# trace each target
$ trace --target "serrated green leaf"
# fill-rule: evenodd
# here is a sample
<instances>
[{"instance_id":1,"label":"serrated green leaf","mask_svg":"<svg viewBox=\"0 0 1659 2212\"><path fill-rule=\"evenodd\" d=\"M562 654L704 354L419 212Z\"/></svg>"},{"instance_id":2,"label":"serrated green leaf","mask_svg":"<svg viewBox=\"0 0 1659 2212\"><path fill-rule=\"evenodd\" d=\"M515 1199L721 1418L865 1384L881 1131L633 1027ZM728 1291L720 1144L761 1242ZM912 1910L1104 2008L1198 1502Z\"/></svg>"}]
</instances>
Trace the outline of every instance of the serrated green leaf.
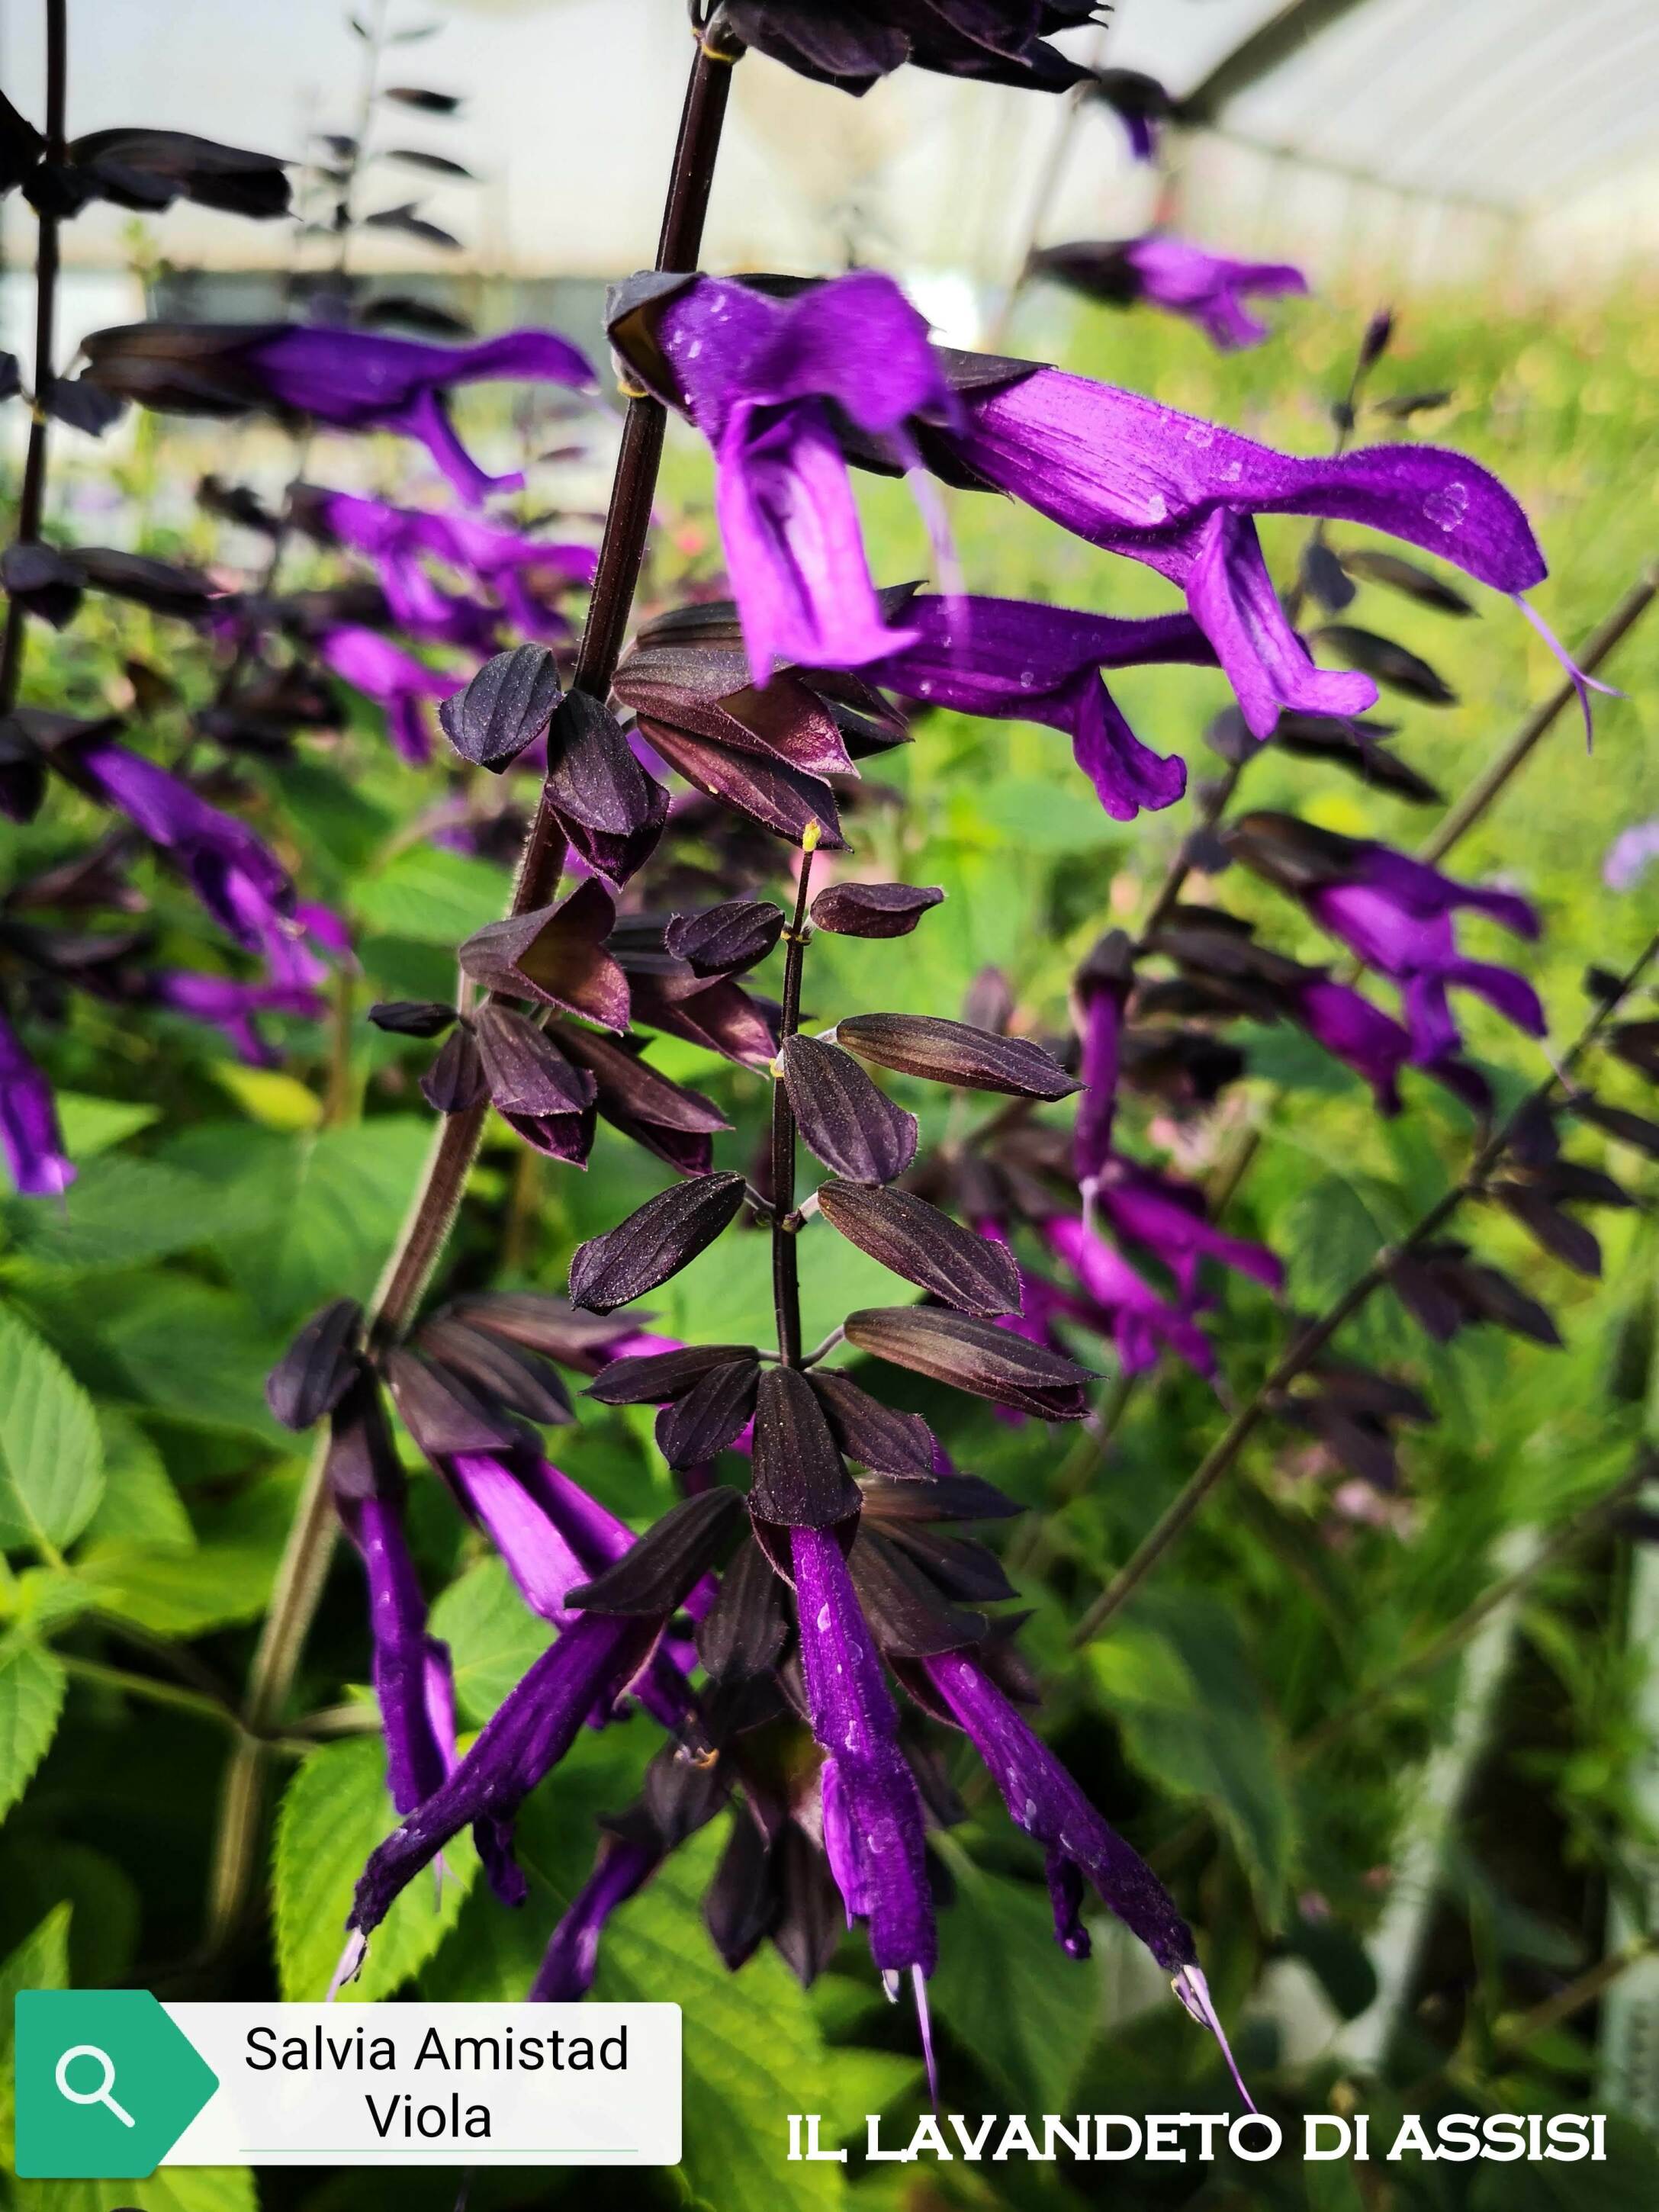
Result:
<instances>
[{"instance_id":1,"label":"serrated green leaf","mask_svg":"<svg viewBox=\"0 0 1659 2212\"><path fill-rule=\"evenodd\" d=\"M553 1631L546 1622L529 1611L501 1560L491 1558L472 1567L441 1595L431 1610L431 1632L450 1646L458 1713L464 1724L477 1727L489 1718L532 1662L553 1641Z\"/></svg>"},{"instance_id":2,"label":"serrated green leaf","mask_svg":"<svg viewBox=\"0 0 1659 2212\"><path fill-rule=\"evenodd\" d=\"M255 1122L282 1133L313 1129L319 1123L324 1108L320 1098L299 1079L279 1070L249 1066L231 1059L213 1061L208 1072Z\"/></svg>"},{"instance_id":3,"label":"serrated green leaf","mask_svg":"<svg viewBox=\"0 0 1659 2212\"><path fill-rule=\"evenodd\" d=\"M264 1610L294 1511L297 1485L292 1475L271 1475L218 1505L199 1509L193 1549L175 1552L125 1540L88 1546L76 1558L74 1573L100 1611L131 1622L155 1635L187 1638L256 1617Z\"/></svg>"},{"instance_id":4,"label":"serrated green leaf","mask_svg":"<svg viewBox=\"0 0 1659 2212\"><path fill-rule=\"evenodd\" d=\"M0 1646L0 1819L18 1802L50 1746L57 1729L65 1694L66 1675L61 1662L45 1647L15 1638Z\"/></svg>"},{"instance_id":5,"label":"serrated green leaf","mask_svg":"<svg viewBox=\"0 0 1659 2212\"><path fill-rule=\"evenodd\" d=\"M322 1747L302 1761L287 1787L278 1816L272 1861L279 1991L286 2001L317 2002L325 1995L346 1942L345 1923L356 1882L370 1852L397 1826L398 1818L386 1790L384 1747L378 1739L362 1739ZM430 1869L407 1886L376 1932L361 1974L339 1993L343 2001L364 2002L390 1996L419 1971L457 1918L477 1866L470 1840L459 1837L446 1848L441 1888Z\"/></svg>"},{"instance_id":6,"label":"serrated green leaf","mask_svg":"<svg viewBox=\"0 0 1659 2212\"><path fill-rule=\"evenodd\" d=\"M49 1559L74 1540L96 1510L102 1491L102 1444L92 1402L58 1357L14 1312L0 1307L0 1547L36 1546Z\"/></svg>"},{"instance_id":7,"label":"serrated green leaf","mask_svg":"<svg viewBox=\"0 0 1659 2212\"><path fill-rule=\"evenodd\" d=\"M68 1936L71 1910L66 1903L54 1906L0 1966L0 2160L9 2169L14 2158L15 2106L14 2067L15 2033L14 1999L21 1990L67 1989L70 1985Z\"/></svg>"},{"instance_id":8,"label":"serrated green leaf","mask_svg":"<svg viewBox=\"0 0 1659 2212\"><path fill-rule=\"evenodd\" d=\"M85 1532L91 1540L126 1542L164 1550L189 1551L195 1547L195 1531L155 1445L131 1416L114 1407L101 1407L98 1416L103 1439L105 1493Z\"/></svg>"},{"instance_id":9,"label":"serrated green leaf","mask_svg":"<svg viewBox=\"0 0 1659 2212\"><path fill-rule=\"evenodd\" d=\"M357 884L355 902L359 917L373 928L390 935L451 947L502 913L510 888L506 872L480 860L428 845L408 849L396 856L381 872Z\"/></svg>"},{"instance_id":10,"label":"serrated green leaf","mask_svg":"<svg viewBox=\"0 0 1659 2212\"><path fill-rule=\"evenodd\" d=\"M368 1295L385 1260L431 1141L430 1122L415 1115L398 1115L295 1138L280 1150L264 1152L238 1195L242 1218L236 1235L219 1241L223 1257L258 1311L276 1325L289 1326L331 1297Z\"/></svg>"},{"instance_id":11,"label":"serrated green leaf","mask_svg":"<svg viewBox=\"0 0 1659 2212\"><path fill-rule=\"evenodd\" d=\"M181 1170L158 1160L112 1154L88 1162L59 1204L13 1207L7 1218L16 1247L32 1266L53 1271L92 1271L125 1267L171 1255L204 1242L209 1224L205 1189Z\"/></svg>"},{"instance_id":12,"label":"serrated green leaf","mask_svg":"<svg viewBox=\"0 0 1659 2212\"><path fill-rule=\"evenodd\" d=\"M251 1432L268 1443L285 1442L286 1435L270 1414L264 1396L264 1378L285 1346L282 1330L258 1325L240 1296L184 1274L157 1270L146 1279L138 1293L118 1304L101 1322L100 1334L138 1397L186 1421Z\"/></svg>"},{"instance_id":13,"label":"serrated green leaf","mask_svg":"<svg viewBox=\"0 0 1659 2212\"><path fill-rule=\"evenodd\" d=\"M939 1966L929 1990L935 2014L1004 2086L1017 2109L1066 2111L1070 2087L1099 2023L1102 2006L1101 1972L1094 1961L1074 1962L1060 1951L1054 1939L1053 1910L1046 1890L988 1874L953 1850L950 1862L956 1885L957 1900L941 1919Z\"/></svg>"}]
</instances>

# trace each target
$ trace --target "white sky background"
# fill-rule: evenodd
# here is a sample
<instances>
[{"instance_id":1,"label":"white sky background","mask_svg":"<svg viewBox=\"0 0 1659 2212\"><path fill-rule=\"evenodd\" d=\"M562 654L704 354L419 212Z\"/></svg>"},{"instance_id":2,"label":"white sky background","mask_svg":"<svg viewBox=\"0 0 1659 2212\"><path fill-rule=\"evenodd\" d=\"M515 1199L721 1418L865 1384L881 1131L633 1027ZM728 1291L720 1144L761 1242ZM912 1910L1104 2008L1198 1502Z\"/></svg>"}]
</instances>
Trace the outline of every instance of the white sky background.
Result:
<instances>
[{"instance_id":1,"label":"white sky background","mask_svg":"<svg viewBox=\"0 0 1659 2212\"><path fill-rule=\"evenodd\" d=\"M1217 249L1301 259L1318 281L1380 256L1444 283L1522 264L1567 282L1659 256L1659 0L1367 0L1237 103L1228 123L1255 143L1314 157L1294 169L1212 138L1196 142L1186 160L1182 224ZM393 25L439 20L436 36L391 52L389 77L464 94L467 109L453 125L384 108L380 139L451 154L481 172L477 187L432 187L412 170L384 168L364 206L419 198L422 211L468 241L457 258L370 232L356 249L359 267L614 278L650 259L690 45L681 0L391 0ZM948 292L1005 283L1022 246L1033 187L1062 110L1051 98L904 71L858 102L751 57L739 69L707 239L708 266L823 271L853 253L934 289L928 309L949 322ZM72 134L127 122L184 129L290 156L312 121L344 131L355 119L362 49L346 28L344 0L70 0ZM1118 0L1105 57L1188 89L1284 0ZM1124 236L1152 220L1153 187L1110 118L1091 112L1079 137L1049 236ZM158 249L184 267L288 266L293 231L180 206L150 225ZM123 268L122 214L95 208L68 228L72 319L86 327L112 316L90 270ZM40 113L41 0L0 0L0 82L27 113ZM30 217L12 196L6 231L14 268L30 258ZM1321 162L1379 175L1389 190L1350 184ZM1524 253L1504 210L1531 213ZM1098 34L1085 30L1069 43L1090 52Z\"/></svg>"},{"instance_id":2,"label":"white sky background","mask_svg":"<svg viewBox=\"0 0 1659 2212\"><path fill-rule=\"evenodd\" d=\"M465 116L453 125L387 109L381 129L403 143L453 154L484 174L480 188L428 190L413 171L386 169L382 204L419 193L425 213L467 238L478 264L495 271L613 276L648 261L690 45L682 0L392 0L393 24L441 20L436 36L392 52L389 77L466 94ZM1000 270L998 249L1011 243L1059 104L1042 96L955 83L912 70L856 102L751 58L739 72L736 112L715 193L708 258L728 265L834 265L843 258L848 208L892 259ZM284 155L297 152L309 115L332 130L350 128L362 55L338 0L71 0L70 134L124 124L185 129ZM1274 0L1120 0L1111 58L1188 85L1274 5ZM183 264L236 265L287 258L283 228L179 208L155 225L162 249ZM40 0L0 0L0 83L25 112L39 116L42 64ZM1125 228L1139 220L1142 188L1110 124L1100 122L1091 172L1122 183ZM119 219L99 210L76 224L67 242L80 262L118 258ZM434 268L440 258L377 240L374 258Z\"/></svg>"}]
</instances>

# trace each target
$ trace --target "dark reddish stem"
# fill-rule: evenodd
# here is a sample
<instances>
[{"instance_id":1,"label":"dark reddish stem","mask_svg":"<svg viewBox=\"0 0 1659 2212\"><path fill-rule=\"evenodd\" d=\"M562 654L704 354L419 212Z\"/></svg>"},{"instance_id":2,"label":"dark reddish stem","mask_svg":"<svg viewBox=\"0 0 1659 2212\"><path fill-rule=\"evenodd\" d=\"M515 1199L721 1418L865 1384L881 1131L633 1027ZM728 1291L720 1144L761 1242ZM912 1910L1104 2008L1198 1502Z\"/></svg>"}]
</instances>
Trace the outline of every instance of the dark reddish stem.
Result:
<instances>
[{"instance_id":1,"label":"dark reddish stem","mask_svg":"<svg viewBox=\"0 0 1659 2212\"><path fill-rule=\"evenodd\" d=\"M40 214L36 276L34 401L16 520L15 542L28 543L39 539L44 512L48 457L48 416L45 403L54 374L56 304L60 262L59 219L55 213ZM46 0L46 158L51 165L61 164L65 154L68 57L67 0ZM18 598L9 599L0 652L0 714L9 714L15 705L22 672L27 618Z\"/></svg>"},{"instance_id":2,"label":"dark reddish stem","mask_svg":"<svg viewBox=\"0 0 1659 2212\"><path fill-rule=\"evenodd\" d=\"M588 614L574 677L574 688L602 701L607 697L623 644L646 547L664 439L665 410L654 398L634 396L628 408ZM443 1252L480 1139L488 1110L487 1103L444 1122L422 1185L376 1300L374 1329L379 1340L391 1340L404 1331ZM664 271L690 271L698 258L735 56L721 55L700 40L689 86L672 171L656 267ZM518 915L548 903L556 889L565 854L563 837L544 789L520 861L509 914Z\"/></svg>"},{"instance_id":3,"label":"dark reddish stem","mask_svg":"<svg viewBox=\"0 0 1659 2212\"><path fill-rule=\"evenodd\" d=\"M779 1358L785 1366L802 1364L802 1340L799 1307L798 1246L800 1221L794 1209L797 1125L786 1086L781 1078L775 1084L773 1097L770 1150L772 1271ZM807 909L815 846L809 844L804 852L793 920L787 938L780 1042L793 1036L799 1028L805 948L808 933Z\"/></svg>"}]
</instances>

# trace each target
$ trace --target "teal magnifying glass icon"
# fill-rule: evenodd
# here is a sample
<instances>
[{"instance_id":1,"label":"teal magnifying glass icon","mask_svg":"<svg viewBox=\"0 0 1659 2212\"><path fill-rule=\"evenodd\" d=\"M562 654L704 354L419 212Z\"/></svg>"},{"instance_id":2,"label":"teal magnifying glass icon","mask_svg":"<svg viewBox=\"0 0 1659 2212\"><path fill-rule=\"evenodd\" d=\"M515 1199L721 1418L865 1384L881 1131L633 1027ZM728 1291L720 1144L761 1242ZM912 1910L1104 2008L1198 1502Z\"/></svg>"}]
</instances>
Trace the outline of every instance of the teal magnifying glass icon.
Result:
<instances>
[{"instance_id":1,"label":"teal magnifying glass icon","mask_svg":"<svg viewBox=\"0 0 1659 2212\"><path fill-rule=\"evenodd\" d=\"M136 2125L131 2115L114 2099L115 2065L110 2056L97 2045L82 2045L67 2049L58 2060L55 2073L56 2085L61 2095L70 2103L82 2106L104 2105L128 2129ZM73 2087L70 2079L70 2067L78 2060L94 2061L100 2075L95 2087Z\"/></svg>"}]
</instances>

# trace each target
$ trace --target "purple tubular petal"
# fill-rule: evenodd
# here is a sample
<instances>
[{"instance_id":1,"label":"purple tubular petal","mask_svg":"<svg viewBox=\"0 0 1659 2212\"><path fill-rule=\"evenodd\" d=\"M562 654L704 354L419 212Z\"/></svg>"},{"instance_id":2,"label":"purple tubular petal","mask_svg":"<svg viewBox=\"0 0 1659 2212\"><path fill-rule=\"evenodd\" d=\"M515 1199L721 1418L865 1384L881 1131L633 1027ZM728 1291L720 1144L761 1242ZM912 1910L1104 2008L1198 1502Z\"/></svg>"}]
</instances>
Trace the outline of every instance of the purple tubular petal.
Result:
<instances>
[{"instance_id":1,"label":"purple tubular petal","mask_svg":"<svg viewBox=\"0 0 1659 2212\"><path fill-rule=\"evenodd\" d=\"M1120 988L1103 981L1090 989L1085 1011L1081 1076L1085 1087L1079 1101L1073 1141L1073 1161L1079 1185L1087 1185L1100 1174L1110 1155L1119 1074L1119 1042L1129 986L1127 975Z\"/></svg>"},{"instance_id":2,"label":"purple tubular petal","mask_svg":"<svg viewBox=\"0 0 1659 2212\"><path fill-rule=\"evenodd\" d=\"M1079 1218L1058 1216L1042 1224L1043 1239L1074 1273L1090 1297L1109 1316L1125 1374L1133 1374L1154 1364L1159 1345L1167 1345L1206 1379L1215 1374L1215 1358L1205 1337L1183 1312L1158 1297L1118 1252Z\"/></svg>"},{"instance_id":3,"label":"purple tubular petal","mask_svg":"<svg viewBox=\"0 0 1659 2212\"><path fill-rule=\"evenodd\" d=\"M969 1651L927 1657L921 1662L946 1705L973 1742L1017 1824L1086 1876L1105 1904L1133 1932L1167 1972L1190 1966L1197 1957L1191 1932L1149 1867L1097 1814L1068 1772L1000 1691ZM1069 1891L1057 1892L1056 1927L1063 1944L1074 1924L1073 1914L1060 1917Z\"/></svg>"},{"instance_id":4,"label":"purple tubular petal","mask_svg":"<svg viewBox=\"0 0 1659 2212\"><path fill-rule=\"evenodd\" d=\"M226 976L188 970L160 971L149 977L149 988L156 1002L189 1018L217 1027L230 1041L240 1060L253 1066L276 1066L279 1056L260 1035L255 1018L261 1013L280 1013L313 1020L320 1019L327 1009L318 992L306 985L243 983Z\"/></svg>"},{"instance_id":5,"label":"purple tubular petal","mask_svg":"<svg viewBox=\"0 0 1659 2212\"><path fill-rule=\"evenodd\" d=\"M447 1650L427 1633L427 1607L408 1551L399 1509L391 1499L374 1496L338 1501L342 1519L363 1561L369 1596L373 1676L387 1747L388 1786L397 1811L406 1814L439 1788L454 1766L453 1705Z\"/></svg>"},{"instance_id":6,"label":"purple tubular petal","mask_svg":"<svg viewBox=\"0 0 1659 2212\"><path fill-rule=\"evenodd\" d=\"M451 1774L371 1856L356 1890L349 1925L366 1936L372 1933L404 1887L465 1826L506 1820L568 1752L586 1716L597 1704L614 1702L644 1664L659 1632L660 1622L586 1615L574 1622L526 1672Z\"/></svg>"},{"instance_id":7,"label":"purple tubular petal","mask_svg":"<svg viewBox=\"0 0 1659 2212\"><path fill-rule=\"evenodd\" d=\"M633 1532L573 1480L535 1453L459 1453L437 1462L468 1511L488 1533L529 1607L540 1616L563 1628L578 1617L564 1606L565 1593L586 1583L621 1557L635 1541ZM684 1674L665 1653L656 1652L635 1689L641 1706L670 1731L678 1729L693 1709L695 1699Z\"/></svg>"},{"instance_id":8,"label":"purple tubular petal","mask_svg":"<svg viewBox=\"0 0 1659 2212\"><path fill-rule=\"evenodd\" d=\"M1295 1018L1327 1051L1352 1068L1371 1085L1380 1110L1390 1116L1401 1109L1397 1075L1411 1057L1411 1040L1401 1026L1349 986L1322 979L1304 988L1298 995Z\"/></svg>"},{"instance_id":9,"label":"purple tubular petal","mask_svg":"<svg viewBox=\"0 0 1659 2212\"><path fill-rule=\"evenodd\" d=\"M1546 567L1523 512L1496 478L1465 457L1429 447L1389 446L1314 461L1282 455L1236 434L1135 395L1048 368L1014 383L967 396L968 428L938 433L975 474L1100 547L1150 564L1187 592L1194 615L1213 642L1253 732L1266 735L1279 707L1343 714L1361 711L1376 696L1367 678L1315 670L1273 596L1250 519L1255 514L1291 513L1365 524L1441 556L1492 587L1518 594L1542 579Z\"/></svg>"},{"instance_id":10,"label":"purple tubular petal","mask_svg":"<svg viewBox=\"0 0 1659 2212\"><path fill-rule=\"evenodd\" d=\"M661 1863L660 1845L609 1835L602 1840L592 1872L556 1925L527 1997L530 2002L568 2002L580 2000L591 1989L597 1967L600 1939L610 1915L643 1886Z\"/></svg>"},{"instance_id":11,"label":"purple tubular petal","mask_svg":"<svg viewBox=\"0 0 1659 2212\"><path fill-rule=\"evenodd\" d=\"M1189 1290L1196 1260L1206 1255L1277 1291L1284 1285L1284 1268L1275 1255L1262 1245L1227 1236L1204 1218L1200 1205L1189 1204L1181 1185L1126 1163L1119 1163L1115 1175L1100 1182L1096 1201L1119 1232L1149 1248Z\"/></svg>"},{"instance_id":12,"label":"purple tubular petal","mask_svg":"<svg viewBox=\"0 0 1659 2212\"><path fill-rule=\"evenodd\" d=\"M1304 274L1293 265L1253 263L1216 255L1191 242L1166 234L1152 234L1133 242L1125 251L1124 259L1136 273L1142 299L1197 323L1219 349L1228 350L1256 343L1268 335L1267 325L1249 313L1243 303L1248 295L1306 295L1309 288Z\"/></svg>"},{"instance_id":13,"label":"purple tubular petal","mask_svg":"<svg viewBox=\"0 0 1659 2212\"><path fill-rule=\"evenodd\" d=\"M277 936L295 905L294 888L279 862L260 840L240 823L210 805L179 779L113 741L100 739L75 749L72 765L107 803L125 815L143 835L170 854L210 915L238 941L253 950L264 949Z\"/></svg>"},{"instance_id":14,"label":"purple tubular petal","mask_svg":"<svg viewBox=\"0 0 1659 2212\"><path fill-rule=\"evenodd\" d=\"M59 1196L75 1179L76 1170L64 1153L52 1091L46 1077L28 1056L9 1024L0 1014L0 1144L15 1190L21 1196Z\"/></svg>"},{"instance_id":15,"label":"purple tubular petal","mask_svg":"<svg viewBox=\"0 0 1659 2212\"><path fill-rule=\"evenodd\" d=\"M1118 820L1173 803L1185 788L1185 764L1158 756L1138 740L1098 674L1100 668L1175 663L1213 665L1214 651L1191 617L1175 615L1134 621L1100 617L1034 603L972 597L957 601L928 595L912 600L903 614L912 641L866 670L871 680L912 699L975 714L1037 721L1071 735L1077 763L1089 775L1107 812Z\"/></svg>"},{"instance_id":16,"label":"purple tubular petal","mask_svg":"<svg viewBox=\"0 0 1659 2212\"><path fill-rule=\"evenodd\" d=\"M889 278L866 271L782 302L720 280L701 279L662 309L658 331L678 391L672 393L714 449L718 465L717 509L751 670L763 684L776 663L791 660L821 667L862 666L906 639L884 625L870 578L846 465L830 428L827 401L869 433L891 434L920 412L951 414L953 404L927 343L927 325Z\"/></svg>"},{"instance_id":17,"label":"purple tubular petal","mask_svg":"<svg viewBox=\"0 0 1659 2212\"><path fill-rule=\"evenodd\" d=\"M936 1961L937 1941L925 1861L923 1814L918 1788L896 1741L897 1719L880 1661L838 1544L830 1531L794 1528L790 1533L803 1664L813 1732L826 1754L823 1772L824 1844L850 1918L866 1919L872 1960L884 1973L915 1966L929 1974Z\"/></svg>"}]
</instances>

